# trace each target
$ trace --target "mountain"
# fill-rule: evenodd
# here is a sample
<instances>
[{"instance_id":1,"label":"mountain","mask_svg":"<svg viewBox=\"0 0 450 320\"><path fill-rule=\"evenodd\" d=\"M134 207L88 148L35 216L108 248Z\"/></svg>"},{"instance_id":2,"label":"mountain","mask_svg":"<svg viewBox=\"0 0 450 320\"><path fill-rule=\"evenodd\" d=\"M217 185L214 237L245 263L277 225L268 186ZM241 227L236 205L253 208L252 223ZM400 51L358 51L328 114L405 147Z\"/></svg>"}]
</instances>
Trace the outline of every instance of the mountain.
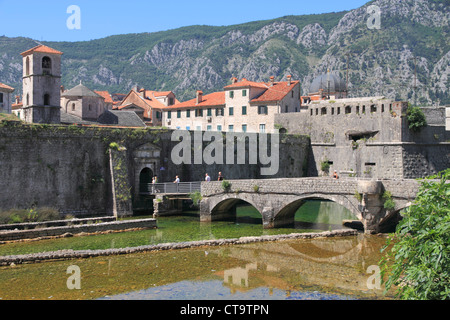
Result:
<instances>
[{"instance_id":1,"label":"mountain","mask_svg":"<svg viewBox=\"0 0 450 320\"><path fill-rule=\"evenodd\" d=\"M281 81L288 73L302 82L302 93L306 94L312 81L316 76L329 70L340 74L343 79L347 79L347 63L350 97L382 95L426 105L438 103L450 104L450 0L374 0L355 10L316 15L291 16L224 27L192 26L153 33L118 35L96 40L77 42L42 42L47 45L63 52L63 85L70 89L81 82L92 89L126 93L135 85L162 91L173 90L180 101L193 98L196 90L200 89L207 93L220 90L229 83L231 77L246 78L256 81L267 81L272 75ZM35 46L37 42L31 39L0 37L0 81L16 87L16 93L21 93L21 77L22 63L20 52ZM372 14L366 10L371 4L380 7L380 29L372 29L367 26Z\"/></svg>"}]
</instances>

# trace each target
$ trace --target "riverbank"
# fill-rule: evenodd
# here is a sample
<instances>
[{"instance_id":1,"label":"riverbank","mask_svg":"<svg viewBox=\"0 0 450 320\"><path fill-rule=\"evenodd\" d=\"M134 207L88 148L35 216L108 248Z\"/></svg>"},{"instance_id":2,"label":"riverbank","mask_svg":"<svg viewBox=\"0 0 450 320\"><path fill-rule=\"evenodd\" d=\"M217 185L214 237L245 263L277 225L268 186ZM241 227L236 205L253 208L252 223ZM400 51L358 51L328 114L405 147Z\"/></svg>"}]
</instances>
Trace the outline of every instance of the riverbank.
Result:
<instances>
[{"instance_id":1,"label":"riverbank","mask_svg":"<svg viewBox=\"0 0 450 320\"><path fill-rule=\"evenodd\" d=\"M269 235L245 237L226 239L203 240L195 241L171 243L163 243L152 245L146 245L134 247L120 248L114 248L99 250L65 250L20 255L0 256L0 266L4 266L47 261L60 260L82 259L103 256L109 256L156 251L175 250L191 248L222 246L229 245L246 244L260 242L270 242L287 240L321 238L352 236L359 234L357 230L342 229L344 230L338 230L315 233L296 233L276 235Z\"/></svg>"}]
</instances>

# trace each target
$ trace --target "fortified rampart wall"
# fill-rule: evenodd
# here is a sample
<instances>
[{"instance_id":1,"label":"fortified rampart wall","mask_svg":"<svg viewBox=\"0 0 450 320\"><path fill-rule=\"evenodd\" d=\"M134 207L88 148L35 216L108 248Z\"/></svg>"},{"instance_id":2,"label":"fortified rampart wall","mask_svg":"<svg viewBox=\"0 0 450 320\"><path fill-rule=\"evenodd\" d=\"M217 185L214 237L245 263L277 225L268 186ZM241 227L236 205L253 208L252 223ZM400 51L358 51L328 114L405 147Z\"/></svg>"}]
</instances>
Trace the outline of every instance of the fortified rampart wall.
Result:
<instances>
[{"instance_id":1,"label":"fortified rampart wall","mask_svg":"<svg viewBox=\"0 0 450 320\"><path fill-rule=\"evenodd\" d=\"M194 162L194 145L192 145L192 164L175 164L172 160L172 151L181 141L172 141L172 130L153 128L143 129L65 126L57 125L25 125L18 122L0 122L0 211L5 211L13 208L26 209L33 207L50 207L58 209L62 215L71 214L77 217L86 216L130 215L139 200L140 175L144 169L150 170L152 175L157 175L160 182L172 182L177 174L182 181L203 181L206 172L214 179L220 170L227 179L261 179L261 168L267 166L260 163L254 164L227 164L225 159L227 145L223 144L224 164L208 164ZM279 172L272 177L302 177L306 169L306 161L308 154L309 139L305 136L289 137L282 135L279 146ZM204 141L201 149L205 149L209 142ZM236 143L234 153L238 152Z\"/></svg>"},{"instance_id":2,"label":"fortified rampart wall","mask_svg":"<svg viewBox=\"0 0 450 320\"><path fill-rule=\"evenodd\" d=\"M406 115L407 103L401 102L393 102L387 99L379 98L367 98L359 101L355 99L349 99L342 102L338 100L326 103L309 104L308 109L299 113L285 114L277 114L275 122L278 126L285 129L288 133L309 135L311 139L311 147L308 170L308 176L320 176L326 174L321 169L323 163L329 163L329 175L336 169L341 176L383 179L419 178L431 175L450 167L450 133L445 130L445 107L428 107L423 109L427 119L428 125L417 134L409 130Z\"/></svg>"}]
</instances>

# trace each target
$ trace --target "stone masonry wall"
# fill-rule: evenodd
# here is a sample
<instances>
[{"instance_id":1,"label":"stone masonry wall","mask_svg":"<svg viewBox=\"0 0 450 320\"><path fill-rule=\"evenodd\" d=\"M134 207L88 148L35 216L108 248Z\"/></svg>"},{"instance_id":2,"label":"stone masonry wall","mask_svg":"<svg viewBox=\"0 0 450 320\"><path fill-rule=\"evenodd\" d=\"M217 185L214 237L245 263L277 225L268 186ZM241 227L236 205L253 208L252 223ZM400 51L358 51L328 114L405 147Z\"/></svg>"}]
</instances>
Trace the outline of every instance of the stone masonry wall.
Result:
<instances>
[{"instance_id":1,"label":"stone masonry wall","mask_svg":"<svg viewBox=\"0 0 450 320\"><path fill-rule=\"evenodd\" d=\"M158 176L160 183L174 181L175 175L179 175L182 182L204 180L205 173L209 173L213 180L217 180L217 172L222 171L226 179L238 179L261 178L261 163L253 165L223 164L174 164L171 153L179 141L172 141L172 131L159 128L137 129L121 129L117 128L22 124L18 122L0 122L0 211L5 211L13 208L26 209L33 207L51 207L59 210L62 215L71 214L78 217L87 216L104 216L113 215L115 210L131 215L132 204L137 201L135 189L139 187L139 173L137 168L141 168L144 160L141 156L136 164L135 151L144 145L153 146L158 153L160 166L152 173ZM308 154L309 139L304 136L292 136L280 135L279 155L279 171L271 177L300 177L304 176ZM114 202L112 176L120 177L120 181L115 179L114 188L116 202ZM113 141L115 150L110 158L109 154ZM154 164L155 158L148 159ZM203 148L209 143L204 141Z\"/></svg>"}]
</instances>

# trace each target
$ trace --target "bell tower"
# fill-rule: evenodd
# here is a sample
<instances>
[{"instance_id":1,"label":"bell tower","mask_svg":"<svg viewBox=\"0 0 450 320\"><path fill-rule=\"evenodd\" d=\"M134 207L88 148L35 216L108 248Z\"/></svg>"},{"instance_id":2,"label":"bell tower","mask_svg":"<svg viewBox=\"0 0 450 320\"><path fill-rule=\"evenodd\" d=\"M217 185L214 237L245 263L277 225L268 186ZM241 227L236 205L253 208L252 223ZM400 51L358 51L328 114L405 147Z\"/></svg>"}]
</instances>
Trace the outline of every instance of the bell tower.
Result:
<instances>
[{"instance_id":1,"label":"bell tower","mask_svg":"<svg viewBox=\"0 0 450 320\"><path fill-rule=\"evenodd\" d=\"M61 58L62 52L43 45L40 45L21 53L23 60L23 112L24 120L29 123L37 123L60 124L61 69Z\"/></svg>"}]
</instances>

